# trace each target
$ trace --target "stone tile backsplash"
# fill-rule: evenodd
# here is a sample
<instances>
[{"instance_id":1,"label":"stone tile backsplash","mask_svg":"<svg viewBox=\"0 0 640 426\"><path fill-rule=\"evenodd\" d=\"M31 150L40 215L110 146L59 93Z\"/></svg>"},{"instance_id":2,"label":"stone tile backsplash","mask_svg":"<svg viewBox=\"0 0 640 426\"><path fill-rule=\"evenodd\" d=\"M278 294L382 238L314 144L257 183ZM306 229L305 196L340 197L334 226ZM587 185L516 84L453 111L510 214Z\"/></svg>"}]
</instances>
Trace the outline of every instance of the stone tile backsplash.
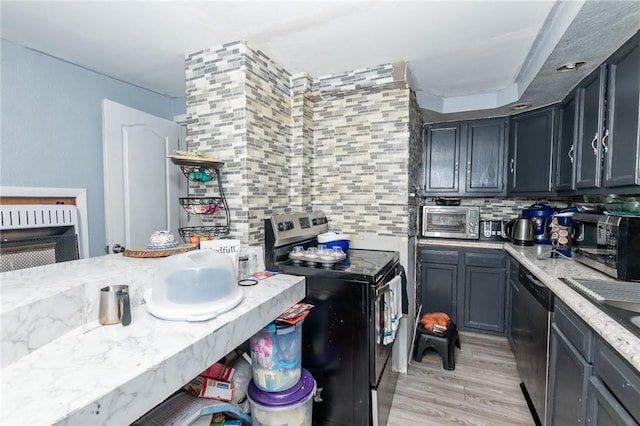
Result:
<instances>
[{"instance_id":1,"label":"stone tile backsplash","mask_svg":"<svg viewBox=\"0 0 640 426\"><path fill-rule=\"evenodd\" d=\"M309 210L323 210L327 215L332 227L349 233L376 232L380 235L415 235L415 201L410 209L409 194L411 186L421 181L419 166L408 166L422 157L420 114L415 97L404 81L405 63L388 64L315 78L303 74L291 75L261 52L253 49L244 42L235 42L213 49L199 51L186 56L187 106L187 145L189 150L200 150L223 160L222 181L231 215L231 235L250 244L261 244L263 239L263 219L266 215ZM190 193L206 196L212 184L191 184Z\"/></svg>"},{"instance_id":2,"label":"stone tile backsplash","mask_svg":"<svg viewBox=\"0 0 640 426\"><path fill-rule=\"evenodd\" d=\"M480 220L498 220L515 218L519 216L522 210L527 208L536 203L544 203L561 208L566 208L570 199L556 199L552 200L546 199L516 198L462 198L460 206L476 206L480 208ZM427 198L424 203L426 205L435 205L435 198Z\"/></svg>"}]
</instances>

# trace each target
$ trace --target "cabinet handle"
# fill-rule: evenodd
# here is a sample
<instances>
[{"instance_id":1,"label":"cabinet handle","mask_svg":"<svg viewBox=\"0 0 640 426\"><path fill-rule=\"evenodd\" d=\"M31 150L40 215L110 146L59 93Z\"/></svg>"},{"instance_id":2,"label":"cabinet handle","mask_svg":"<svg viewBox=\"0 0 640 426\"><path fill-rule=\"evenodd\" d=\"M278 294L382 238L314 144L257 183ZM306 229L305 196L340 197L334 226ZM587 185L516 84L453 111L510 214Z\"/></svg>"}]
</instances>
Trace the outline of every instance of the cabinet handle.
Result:
<instances>
[{"instance_id":1,"label":"cabinet handle","mask_svg":"<svg viewBox=\"0 0 640 426\"><path fill-rule=\"evenodd\" d=\"M457 161L455 164L455 174L457 177L459 170L459 164Z\"/></svg>"},{"instance_id":2,"label":"cabinet handle","mask_svg":"<svg viewBox=\"0 0 640 426\"><path fill-rule=\"evenodd\" d=\"M591 143L591 146L593 150L594 155L597 156L598 154L597 147L596 149L595 143L597 142L598 136L597 131Z\"/></svg>"},{"instance_id":3,"label":"cabinet handle","mask_svg":"<svg viewBox=\"0 0 640 426\"><path fill-rule=\"evenodd\" d=\"M510 173L513 173L514 171L514 158L511 158L510 161L509 170L510 168Z\"/></svg>"},{"instance_id":4,"label":"cabinet handle","mask_svg":"<svg viewBox=\"0 0 640 426\"><path fill-rule=\"evenodd\" d=\"M608 147L606 144L606 140L608 139L609 135L608 129L606 129L602 140L603 150L604 148L604 153L607 153L608 151Z\"/></svg>"},{"instance_id":5,"label":"cabinet handle","mask_svg":"<svg viewBox=\"0 0 640 426\"><path fill-rule=\"evenodd\" d=\"M568 152L568 156L572 165L574 162L573 152L574 150L574 145L572 144L569 151Z\"/></svg>"}]
</instances>

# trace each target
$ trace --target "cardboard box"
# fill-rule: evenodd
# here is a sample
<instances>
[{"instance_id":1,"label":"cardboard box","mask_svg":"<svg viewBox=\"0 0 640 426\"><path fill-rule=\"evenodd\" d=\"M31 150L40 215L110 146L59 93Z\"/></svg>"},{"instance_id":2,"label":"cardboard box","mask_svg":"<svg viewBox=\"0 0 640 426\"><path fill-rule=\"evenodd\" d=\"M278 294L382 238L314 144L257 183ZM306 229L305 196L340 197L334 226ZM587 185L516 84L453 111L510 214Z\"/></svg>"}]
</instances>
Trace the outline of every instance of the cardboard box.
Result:
<instances>
[{"instance_id":1,"label":"cardboard box","mask_svg":"<svg viewBox=\"0 0 640 426\"><path fill-rule=\"evenodd\" d=\"M223 382L229 382L232 380L235 370L233 367L220 363L215 363L200 374L202 376Z\"/></svg>"},{"instance_id":2,"label":"cardboard box","mask_svg":"<svg viewBox=\"0 0 640 426\"><path fill-rule=\"evenodd\" d=\"M219 400L224 401L232 401L233 397L233 391L234 387L232 383L222 382L202 376L198 376L184 386L185 390L194 395L199 397Z\"/></svg>"}]
</instances>

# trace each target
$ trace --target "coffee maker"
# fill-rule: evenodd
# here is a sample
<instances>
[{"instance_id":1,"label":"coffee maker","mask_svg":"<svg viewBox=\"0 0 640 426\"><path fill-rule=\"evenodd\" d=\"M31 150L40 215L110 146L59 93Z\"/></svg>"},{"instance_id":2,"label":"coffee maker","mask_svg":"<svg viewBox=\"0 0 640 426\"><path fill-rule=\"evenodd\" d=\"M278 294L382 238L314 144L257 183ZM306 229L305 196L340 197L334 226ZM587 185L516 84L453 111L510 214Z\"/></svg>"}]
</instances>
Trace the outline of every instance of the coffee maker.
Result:
<instances>
[{"instance_id":1,"label":"coffee maker","mask_svg":"<svg viewBox=\"0 0 640 426\"><path fill-rule=\"evenodd\" d=\"M551 244L551 231L550 227L553 214L559 210L544 203L535 203L528 208L523 210L521 216L523 218L529 218L533 222L534 228L534 244Z\"/></svg>"}]
</instances>

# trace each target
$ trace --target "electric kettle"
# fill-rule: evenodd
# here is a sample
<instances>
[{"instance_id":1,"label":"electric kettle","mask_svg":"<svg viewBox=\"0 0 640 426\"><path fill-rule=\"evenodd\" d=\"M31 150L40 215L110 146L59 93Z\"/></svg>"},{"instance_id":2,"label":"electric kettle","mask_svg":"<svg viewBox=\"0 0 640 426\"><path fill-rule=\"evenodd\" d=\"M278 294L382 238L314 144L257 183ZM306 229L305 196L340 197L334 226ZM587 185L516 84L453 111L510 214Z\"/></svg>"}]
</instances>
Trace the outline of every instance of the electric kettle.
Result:
<instances>
[{"instance_id":1,"label":"electric kettle","mask_svg":"<svg viewBox=\"0 0 640 426\"><path fill-rule=\"evenodd\" d=\"M534 245L534 230L535 226L533 222L530 218L517 218L508 222L505 226L505 235L513 244L526 246L530 246Z\"/></svg>"}]
</instances>

